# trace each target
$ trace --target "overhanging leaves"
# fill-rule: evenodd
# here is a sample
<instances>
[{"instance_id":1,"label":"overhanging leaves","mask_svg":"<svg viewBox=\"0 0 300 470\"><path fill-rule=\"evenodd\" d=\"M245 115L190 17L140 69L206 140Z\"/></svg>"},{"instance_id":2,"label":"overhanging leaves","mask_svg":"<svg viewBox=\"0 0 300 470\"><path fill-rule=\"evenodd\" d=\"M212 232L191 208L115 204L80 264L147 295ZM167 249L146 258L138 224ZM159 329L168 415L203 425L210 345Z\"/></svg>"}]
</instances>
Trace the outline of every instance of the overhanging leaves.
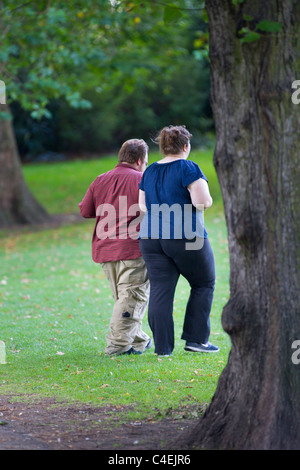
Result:
<instances>
[{"instance_id":1,"label":"overhanging leaves","mask_svg":"<svg viewBox=\"0 0 300 470\"><path fill-rule=\"evenodd\" d=\"M274 22L266 20L262 20L264 21L260 21L256 26L256 30L264 31L265 32L274 33L278 32L282 30L282 27L280 23L278 22Z\"/></svg>"},{"instance_id":2,"label":"overhanging leaves","mask_svg":"<svg viewBox=\"0 0 300 470\"><path fill-rule=\"evenodd\" d=\"M175 23L181 19L182 17L182 11L179 9L181 8L170 6L166 6L164 10L164 22L167 23Z\"/></svg>"}]
</instances>

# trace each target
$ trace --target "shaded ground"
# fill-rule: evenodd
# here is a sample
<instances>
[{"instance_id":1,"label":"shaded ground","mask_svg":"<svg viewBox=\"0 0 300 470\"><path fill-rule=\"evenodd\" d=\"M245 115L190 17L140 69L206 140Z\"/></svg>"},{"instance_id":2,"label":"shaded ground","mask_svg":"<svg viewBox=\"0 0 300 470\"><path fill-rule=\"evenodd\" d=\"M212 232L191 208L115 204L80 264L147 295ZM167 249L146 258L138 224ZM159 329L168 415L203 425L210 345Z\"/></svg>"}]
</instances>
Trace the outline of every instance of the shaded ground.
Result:
<instances>
[{"instance_id":1,"label":"shaded ground","mask_svg":"<svg viewBox=\"0 0 300 470\"><path fill-rule=\"evenodd\" d=\"M110 407L94 407L87 404L78 404L74 405L58 403L51 399L44 399L38 402L30 403L21 402L6 396L0 396L0 450L138 450L169 450L168 445L183 432L198 421L198 412L195 407L186 408L176 411L172 411L161 419L133 421L125 417L124 408Z\"/></svg>"}]
</instances>

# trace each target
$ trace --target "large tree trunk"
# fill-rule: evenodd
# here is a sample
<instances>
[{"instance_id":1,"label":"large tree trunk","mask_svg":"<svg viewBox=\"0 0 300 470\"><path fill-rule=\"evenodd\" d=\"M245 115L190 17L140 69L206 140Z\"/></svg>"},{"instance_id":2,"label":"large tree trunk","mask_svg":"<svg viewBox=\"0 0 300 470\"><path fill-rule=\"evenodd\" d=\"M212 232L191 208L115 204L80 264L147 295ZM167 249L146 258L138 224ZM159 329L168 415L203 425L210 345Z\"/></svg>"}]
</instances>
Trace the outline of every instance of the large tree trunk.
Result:
<instances>
[{"instance_id":1,"label":"large tree trunk","mask_svg":"<svg viewBox=\"0 0 300 470\"><path fill-rule=\"evenodd\" d=\"M19 158L11 119L2 119L0 122L0 228L16 224L39 224L50 220L50 217L45 210L36 200L30 192L23 177L21 165ZM1 111L6 112L8 116L10 112L7 105L1 105Z\"/></svg>"},{"instance_id":2,"label":"large tree trunk","mask_svg":"<svg viewBox=\"0 0 300 470\"><path fill-rule=\"evenodd\" d=\"M230 298L222 313L222 326L230 336L232 345L227 365L222 373L213 399L204 416L181 442L183 448L238 449L300 449L300 364L292 360L294 340L300 340L300 236L299 215L300 193L299 157L300 141L299 137L300 107L291 102L292 82L300 78L299 55L300 8L298 0L247 0L234 7L232 0L207 0L206 5L209 21L211 71L211 97L217 133L214 160L223 196L228 234L230 261ZM241 44L237 32L245 25L243 14L253 16L252 28L260 20L279 21L284 31L274 34L265 33L257 42Z\"/></svg>"}]
</instances>

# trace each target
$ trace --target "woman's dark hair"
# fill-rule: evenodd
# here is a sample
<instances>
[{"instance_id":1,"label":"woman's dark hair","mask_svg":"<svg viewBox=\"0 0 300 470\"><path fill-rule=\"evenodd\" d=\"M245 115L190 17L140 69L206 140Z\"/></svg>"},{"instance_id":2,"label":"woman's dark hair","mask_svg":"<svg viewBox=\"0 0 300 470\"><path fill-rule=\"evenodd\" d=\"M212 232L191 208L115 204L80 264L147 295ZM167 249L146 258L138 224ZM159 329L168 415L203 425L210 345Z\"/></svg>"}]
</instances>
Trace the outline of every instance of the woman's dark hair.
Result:
<instances>
[{"instance_id":1,"label":"woman's dark hair","mask_svg":"<svg viewBox=\"0 0 300 470\"><path fill-rule=\"evenodd\" d=\"M164 127L159 133L155 140L155 142L159 144L160 151L165 155L172 154L177 154L181 153L184 145L188 145L189 142L193 135L188 131L184 125L179 126L175 126L169 125L171 126Z\"/></svg>"},{"instance_id":2,"label":"woman's dark hair","mask_svg":"<svg viewBox=\"0 0 300 470\"><path fill-rule=\"evenodd\" d=\"M119 163L124 162L132 164L137 162L140 157L143 162L148 151L148 146L144 140L140 139L130 139L123 143L120 149L118 156Z\"/></svg>"}]
</instances>

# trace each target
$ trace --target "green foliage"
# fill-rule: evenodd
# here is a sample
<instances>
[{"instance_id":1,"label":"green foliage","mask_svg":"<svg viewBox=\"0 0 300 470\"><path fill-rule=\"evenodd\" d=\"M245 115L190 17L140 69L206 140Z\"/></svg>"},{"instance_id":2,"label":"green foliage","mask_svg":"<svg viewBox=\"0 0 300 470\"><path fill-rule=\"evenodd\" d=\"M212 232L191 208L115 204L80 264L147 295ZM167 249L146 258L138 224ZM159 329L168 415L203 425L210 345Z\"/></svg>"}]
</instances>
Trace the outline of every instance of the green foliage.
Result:
<instances>
[{"instance_id":1,"label":"green foliage","mask_svg":"<svg viewBox=\"0 0 300 470\"><path fill-rule=\"evenodd\" d=\"M256 41L260 39L260 34L255 31L252 31L245 27L240 29L239 34L243 35L242 36L242 38L240 40L241 43L250 43Z\"/></svg>"},{"instance_id":2,"label":"green foliage","mask_svg":"<svg viewBox=\"0 0 300 470\"><path fill-rule=\"evenodd\" d=\"M50 3L43 1L31 2L20 4L14 1L6 1L1 8L1 73L7 86L8 102L18 100L24 109L33 110L33 117L39 118L47 113L45 108L50 99L65 96L67 100L76 105L86 105L85 101L81 103L78 94L74 98L74 93L78 91L78 74L83 68L87 68L101 57L103 61L99 69L105 66L105 56L100 48L95 48L95 38L103 33L104 27L97 23L94 12L100 13L103 20L111 18L113 14L113 9L107 0L97 0L79 1L69 2L67 8L63 2L57 1Z\"/></svg>"},{"instance_id":3,"label":"green foliage","mask_svg":"<svg viewBox=\"0 0 300 470\"><path fill-rule=\"evenodd\" d=\"M260 21L256 26L256 29L259 30L266 32L273 33L278 32L282 30L282 27L280 23L278 22L274 22L266 20L262 20L264 21Z\"/></svg>"},{"instance_id":4,"label":"green foliage","mask_svg":"<svg viewBox=\"0 0 300 470\"><path fill-rule=\"evenodd\" d=\"M213 129L212 114L209 103L208 35L206 23L202 19L204 7L184 9L188 2L173 3L169 6L147 2L141 6L139 2L120 2L113 8L108 0L93 4L92 0L65 6L53 1L50 9L41 9L39 16L42 25L40 29L32 25L32 18L36 18L37 13L34 6L19 8L20 22L31 31L29 37L15 31L15 35L7 39L7 50L11 50L19 56L20 40L31 45L23 51L23 66L11 57L6 63L7 73L12 59L16 69L11 71L10 77L15 77L13 83L8 79L8 96L14 100L11 106L14 117L14 126L20 151L32 157L46 150L69 152L100 152L113 151L125 140L135 135L146 139L164 125L185 123L201 144L201 133ZM180 17L174 14L166 23L167 8L180 13ZM30 118L41 119L40 125Z\"/></svg>"},{"instance_id":5,"label":"green foliage","mask_svg":"<svg viewBox=\"0 0 300 470\"><path fill-rule=\"evenodd\" d=\"M243 17L247 25L239 30L239 35L241 36L240 41L242 43L251 43L256 41L261 38L262 34L271 33L277 33L281 31L282 27L280 23L266 20L263 20L257 23L254 18L254 17L250 15L244 14Z\"/></svg>"},{"instance_id":6,"label":"green foliage","mask_svg":"<svg viewBox=\"0 0 300 470\"><path fill-rule=\"evenodd\" d=\"M171 23L176 22L180 19L182 18L182 12L180 8L171 6L166 6L164 10L164 22L167 23Z\"/></svg>"},{"instance_id":7,"label":"green foliage","mask_svg":"<svg viewBox=\"0 0 300 470\"><path fill-rule=\"evenodd\" d=\"M1 8L1 76L7 84L8 101L19 101L24 109L34 110L34 117L40 117L50 99L64 96L69 103L76 107L87 107L87 100L81 101L80 95L83 89L89 88L80 80L90 78L90 82L107 83L114 79L114 72L123 71L124 81L130 76L133 68L159 68L164 64L169 63L181 54L182 41L175 39L176 26L165 24L162 17L164 9L151 3L142 7L137 3L124 1L113 4L108 0L78 0L67 4L58 0L50 3L41 1L18 4L12 0L8 0ZM181 16L181 10L174 6L165 8L165 20Z\"/></svg>"}]
</instances>

